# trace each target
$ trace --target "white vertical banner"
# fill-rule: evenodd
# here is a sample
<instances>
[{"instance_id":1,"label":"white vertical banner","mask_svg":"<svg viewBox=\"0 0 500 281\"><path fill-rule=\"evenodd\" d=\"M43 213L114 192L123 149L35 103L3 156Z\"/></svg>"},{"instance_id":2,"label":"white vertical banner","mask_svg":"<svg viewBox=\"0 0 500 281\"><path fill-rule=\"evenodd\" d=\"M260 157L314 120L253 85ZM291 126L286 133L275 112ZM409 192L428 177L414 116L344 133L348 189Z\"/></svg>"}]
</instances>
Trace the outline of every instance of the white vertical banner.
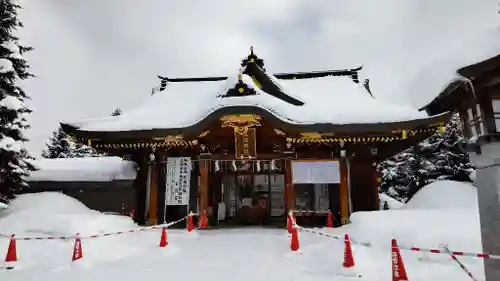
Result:
<instances>
[{"instance_id":1,"label":"white vertical banner","mask_svg":"<svg viewBox=\"0 0 500 281\"><path fill-rule=\"evenodd\" d=\"M191 167L192 163L190 157L167 157L166 174L165 204L165 205L172 206L186 205L187 207L189 204L190 191Z\"/></svg>"}]
</instances>

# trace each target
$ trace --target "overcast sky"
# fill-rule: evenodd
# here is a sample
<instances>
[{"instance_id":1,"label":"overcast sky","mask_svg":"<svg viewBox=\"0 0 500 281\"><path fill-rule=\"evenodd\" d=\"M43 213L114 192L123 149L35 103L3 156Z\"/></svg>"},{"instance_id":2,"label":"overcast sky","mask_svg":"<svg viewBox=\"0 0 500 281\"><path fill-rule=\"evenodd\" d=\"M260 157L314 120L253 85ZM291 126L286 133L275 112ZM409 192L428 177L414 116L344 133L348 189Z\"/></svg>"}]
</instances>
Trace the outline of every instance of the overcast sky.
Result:
<instances>
[{"instance_id":1,"label":"overcast sky","mask_svg":"<svg viewBox=\"0 0 500 281\"><path fill-rule=\"evenodd\" d=\"M377 98L418 107L432 98L436 93L411 94L401 86L403 81L411 80L418 70L414 66L443 50L444 43L463 44L465 34L497 25L500 17L497 13L498 0L259 0L245 1L223 0L185 0L181 1L143 0L19 0L25 9L20 13L26 28L21 32L22 42L36 48L28 57L32 70L38 77L25 83L26 91L33 99L28 103L35 111L30 118L33 127L28 136L31 140L28 146L36 157L53 130L57 128L59 122L84 117L107 115L117 107L129 110L148 97L152 88L159 84L156 75L173 76L227 75L234 73L252 45L258 55L264 58L268 69L274 71L301 71L355 67L364 64L363 76L371 78L374 93Z\"/></svg>"}]
</instances>

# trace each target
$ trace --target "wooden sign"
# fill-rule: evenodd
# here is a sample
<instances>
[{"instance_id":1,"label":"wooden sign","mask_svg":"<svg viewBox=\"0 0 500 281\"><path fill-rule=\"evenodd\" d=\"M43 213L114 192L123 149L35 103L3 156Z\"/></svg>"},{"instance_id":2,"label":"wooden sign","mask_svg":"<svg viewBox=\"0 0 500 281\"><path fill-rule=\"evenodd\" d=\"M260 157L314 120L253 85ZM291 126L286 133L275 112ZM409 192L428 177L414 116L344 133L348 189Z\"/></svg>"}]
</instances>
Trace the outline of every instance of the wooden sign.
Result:
<instances>
[{"instance_id":1,"label":"wooden sign","mask_svg":"<svg viewBox=\"0 0 500 281\"><path fill-rule=\"evenodd\" d=\"M257 158L256 145L256 128L249 128L246 132L242 134L236 133L234 134L235 140L235 150L236 158L248 159L249 158Z\"/></svg>"}]
</instances>

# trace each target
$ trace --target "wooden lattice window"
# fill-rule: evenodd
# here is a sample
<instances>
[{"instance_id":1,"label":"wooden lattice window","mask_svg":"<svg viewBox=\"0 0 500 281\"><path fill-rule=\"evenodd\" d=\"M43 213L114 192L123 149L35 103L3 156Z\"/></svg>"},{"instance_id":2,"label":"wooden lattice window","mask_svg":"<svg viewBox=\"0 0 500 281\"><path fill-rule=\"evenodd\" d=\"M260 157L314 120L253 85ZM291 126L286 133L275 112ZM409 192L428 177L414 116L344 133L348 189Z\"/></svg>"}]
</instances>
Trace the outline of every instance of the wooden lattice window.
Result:
<instances>
[{"instance_id":1,"label":"wooden lattice window","mask_svg":"<svg viewBox=\"0 0 500 281\"><path fill-rule=\"evenodd\" d=\"M494 122L495 126L495 130L496 132L500 132L500 97L493 97L492 102L492 107ZM495 99L496 98L498 99Z\"/></svg>"},{"instance_id":2,"label":"wooden lattice window","mask_svg":"<svg viewBox=\"0 0 500 281\"><path fill-rule=\"evenodd\" d=\"M481 108L479 104L476 104L476 105L468 108L467 111L466 119L468 126L467 126L471 137L478 136L483 134L486 133L484 122L483 114ZM499 109L500 111L500 106Z\"/></svg>"}]
</instances>

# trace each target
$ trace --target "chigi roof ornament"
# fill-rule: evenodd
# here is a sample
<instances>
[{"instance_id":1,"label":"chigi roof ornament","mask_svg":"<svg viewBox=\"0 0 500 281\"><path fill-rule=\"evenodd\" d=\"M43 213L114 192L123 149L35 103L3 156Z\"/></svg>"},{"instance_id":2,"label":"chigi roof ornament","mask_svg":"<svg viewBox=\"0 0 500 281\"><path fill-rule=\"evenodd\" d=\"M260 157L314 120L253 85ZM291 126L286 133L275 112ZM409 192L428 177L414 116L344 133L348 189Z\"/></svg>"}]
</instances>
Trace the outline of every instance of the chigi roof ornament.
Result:
<instances>
[{"instance_id":1,"label":"chigi roof ornament","mask_svg":"<svg viewBox=\"0 0 500 281\"><path fill-rule=\"evenodd\" d=\"M264 61L256 55L255 55L253 46L251 46L250 49L250 53L247 58L242 61L241 65L242 67L246 66L250 63L254 63L262 69L265 70L264 67Z\"/></svg>"}]
</instances>

